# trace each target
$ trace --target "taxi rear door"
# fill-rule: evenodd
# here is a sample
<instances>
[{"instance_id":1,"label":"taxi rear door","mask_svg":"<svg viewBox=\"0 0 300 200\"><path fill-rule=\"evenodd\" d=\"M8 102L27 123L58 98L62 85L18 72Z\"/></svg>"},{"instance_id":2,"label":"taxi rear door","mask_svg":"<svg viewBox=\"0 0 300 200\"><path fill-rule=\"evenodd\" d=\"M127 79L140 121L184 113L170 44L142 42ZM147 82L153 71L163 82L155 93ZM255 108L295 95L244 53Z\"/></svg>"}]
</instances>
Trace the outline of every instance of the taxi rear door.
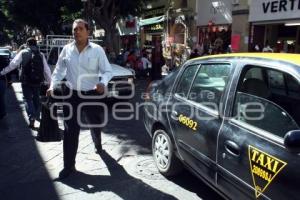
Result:
<instances>
[{"instance_id":1,"label":"taxi rear door","mask_svg":"<svg viewBox=\"0 0 300 200\"><path fill-rule=\"evenodd\" d=\"M297 189L300 183L300 176L298 172L300 165L300 159L298 154L288 151L284 144L284 137L286 133L292 130L299 130L299 113L295 110L299 109L300 92L299 94L300 81L293 78L291 74L262 66L252 64L244 67L240 78L235 78L237 89L230 91L230 96L235 98L229 100L232 106L228 108L230 114L230 118L226 118L220 133L218 144L217 163L218 163L217 184L220 189L229 195L232 199L299 199L299 190ZM246 86L247 79L253 82L252 91L248 90ZM298 93L291 91L292 88L297 88ZM282 83L284 87L279 87L277 83Z\"/></svg>"}]
</instances>

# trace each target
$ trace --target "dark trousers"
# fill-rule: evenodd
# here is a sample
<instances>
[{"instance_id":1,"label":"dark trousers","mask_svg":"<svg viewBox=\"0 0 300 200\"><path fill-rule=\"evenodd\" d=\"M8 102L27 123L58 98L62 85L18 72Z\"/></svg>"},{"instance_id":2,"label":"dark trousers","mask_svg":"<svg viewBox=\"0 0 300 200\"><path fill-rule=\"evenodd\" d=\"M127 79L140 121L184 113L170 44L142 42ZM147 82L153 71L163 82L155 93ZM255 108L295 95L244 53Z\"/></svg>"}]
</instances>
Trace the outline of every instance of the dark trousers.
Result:
<instances>
[{"instance_id":1,"label":"dark trousers","mask_svg":"<svg viewBox=\"0 0 300 200\"><path fill-rule=\"evenodd\" d=\"M78 107L83 103L96 103L101 101L94 99L90 99L80 98L78 95L78 91L74 91L71 97L67 99L64 99L64 103L69 103L72 107L71 111L69 106L63 106L63 110L65 118L71 115L70 119L64 120L64 125L65 129L64 134L63 148L64 158L64 168L71 168L75 166L75 161L78 148L80 128L79 120L84 121L81 118L82 115L78 116ZM103 108L99 106L93 105L87 105L82 107L81 111L85 117L86 121L85 125L87 124L94 125L98 125L102 123L103 115ZM90 129L95 146L101 145L101 128L97 127L93 128L94 127L90 128ZM84 95L96 95L96 91L91 91ZM68 92L64 92L65 94L71 91L68 89L64 89Z\"/></svg>"},{"instance_id":2,"label":"dark trousers","mask_svg":"<svg viewBox=\"0 0 300 200\"><path fill-rule=\"evenodd\" d=\"M27 114L29 118L29 120L33 120L41 118L40 117L40 102L39 98L40 92L40 85L34 86L27 84L23 84L22 82L22 90L25 102L25 106Z\"/></svg>"}]
</instances>

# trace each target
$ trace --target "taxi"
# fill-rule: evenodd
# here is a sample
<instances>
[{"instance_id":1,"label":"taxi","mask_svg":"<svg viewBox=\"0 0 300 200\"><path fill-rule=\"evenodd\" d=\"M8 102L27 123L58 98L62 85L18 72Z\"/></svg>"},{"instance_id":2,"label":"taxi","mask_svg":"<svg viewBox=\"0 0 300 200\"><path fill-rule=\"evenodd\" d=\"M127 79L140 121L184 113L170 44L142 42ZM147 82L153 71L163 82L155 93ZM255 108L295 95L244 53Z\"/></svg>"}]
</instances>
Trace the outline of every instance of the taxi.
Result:
<instances>
[{"instance_id":1,"label":"taxi","mask_svg":"<svg viewBox=\"0 0 300 200\"><path fill-rule=\"evenodd\" d=\"M162 80L154 82L149 86L144 105L144 124L152 139L152 151L155 163L160 173L166 176L176 175L184 165L223 196L229 199L299 199L300 193L299 187L300 183L300 121L300 55L292 54L260 53L239 53L200 57L187 61L181 68L174 71Z\"/></svg>"}]
</instances>

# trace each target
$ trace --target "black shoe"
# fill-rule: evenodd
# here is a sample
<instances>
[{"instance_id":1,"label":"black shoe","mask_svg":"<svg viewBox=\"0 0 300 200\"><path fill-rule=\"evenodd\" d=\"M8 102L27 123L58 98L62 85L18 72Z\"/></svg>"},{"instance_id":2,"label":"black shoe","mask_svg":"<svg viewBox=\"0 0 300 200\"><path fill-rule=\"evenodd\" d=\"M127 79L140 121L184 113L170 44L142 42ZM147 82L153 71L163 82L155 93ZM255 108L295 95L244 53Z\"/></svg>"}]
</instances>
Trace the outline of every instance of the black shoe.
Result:
<instances>
[{"instance_id":1,"label":"black shoe","mask_svg":"<svg viewBox=\"0 0 300 200\"><path fill-rule=\"evenodd\" d=\"M102 145L98 145L96 146L95 147L95 153L97 154L101 154L102 150L103 152Z\"/></svg>"},{"instance_id":2,"label":"black shoe","mask_svg":"<svg viewBox=\"0 0 300 200\"><path fill-rule=\"evenodd\" d=\"M59 175L59 179L65 179L66 178L71 174L75 172L76 172L76 171L75 167L71 167L73 168L64 168L64 169L60 171Z\"/></svg>"}]
</instances>

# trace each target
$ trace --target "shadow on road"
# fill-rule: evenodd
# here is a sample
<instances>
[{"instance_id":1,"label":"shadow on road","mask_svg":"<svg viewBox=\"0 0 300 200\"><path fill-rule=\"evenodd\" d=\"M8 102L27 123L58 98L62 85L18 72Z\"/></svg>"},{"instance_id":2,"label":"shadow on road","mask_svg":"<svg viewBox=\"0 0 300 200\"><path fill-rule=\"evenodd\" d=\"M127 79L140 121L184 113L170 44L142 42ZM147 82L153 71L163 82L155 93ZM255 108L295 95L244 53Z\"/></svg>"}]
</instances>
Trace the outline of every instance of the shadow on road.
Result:
<instances>
[{"instance_id":1,"label":"shadow on road","mask_svg":"<svg viewBox=\"0 0 300 200\"><path fill-rule=\"evenodd\" d=\"M104 199L114 199L111 197L117 196L122 199L139 200L143 199L144 200L177 200L174 196L164 193L161 191L153 188L140 180L133 177L128 174L121 165L117 163L117 161L110 156L107 152L103 151L101 154L101 158L105 163L109 171L110 175L91 175L80 172L78 172L70 177L61 181L63 183L75 189L82 191L86 193L90 193L107 192L107 196L103 196Z\"/></svg>"}]
</instances>

